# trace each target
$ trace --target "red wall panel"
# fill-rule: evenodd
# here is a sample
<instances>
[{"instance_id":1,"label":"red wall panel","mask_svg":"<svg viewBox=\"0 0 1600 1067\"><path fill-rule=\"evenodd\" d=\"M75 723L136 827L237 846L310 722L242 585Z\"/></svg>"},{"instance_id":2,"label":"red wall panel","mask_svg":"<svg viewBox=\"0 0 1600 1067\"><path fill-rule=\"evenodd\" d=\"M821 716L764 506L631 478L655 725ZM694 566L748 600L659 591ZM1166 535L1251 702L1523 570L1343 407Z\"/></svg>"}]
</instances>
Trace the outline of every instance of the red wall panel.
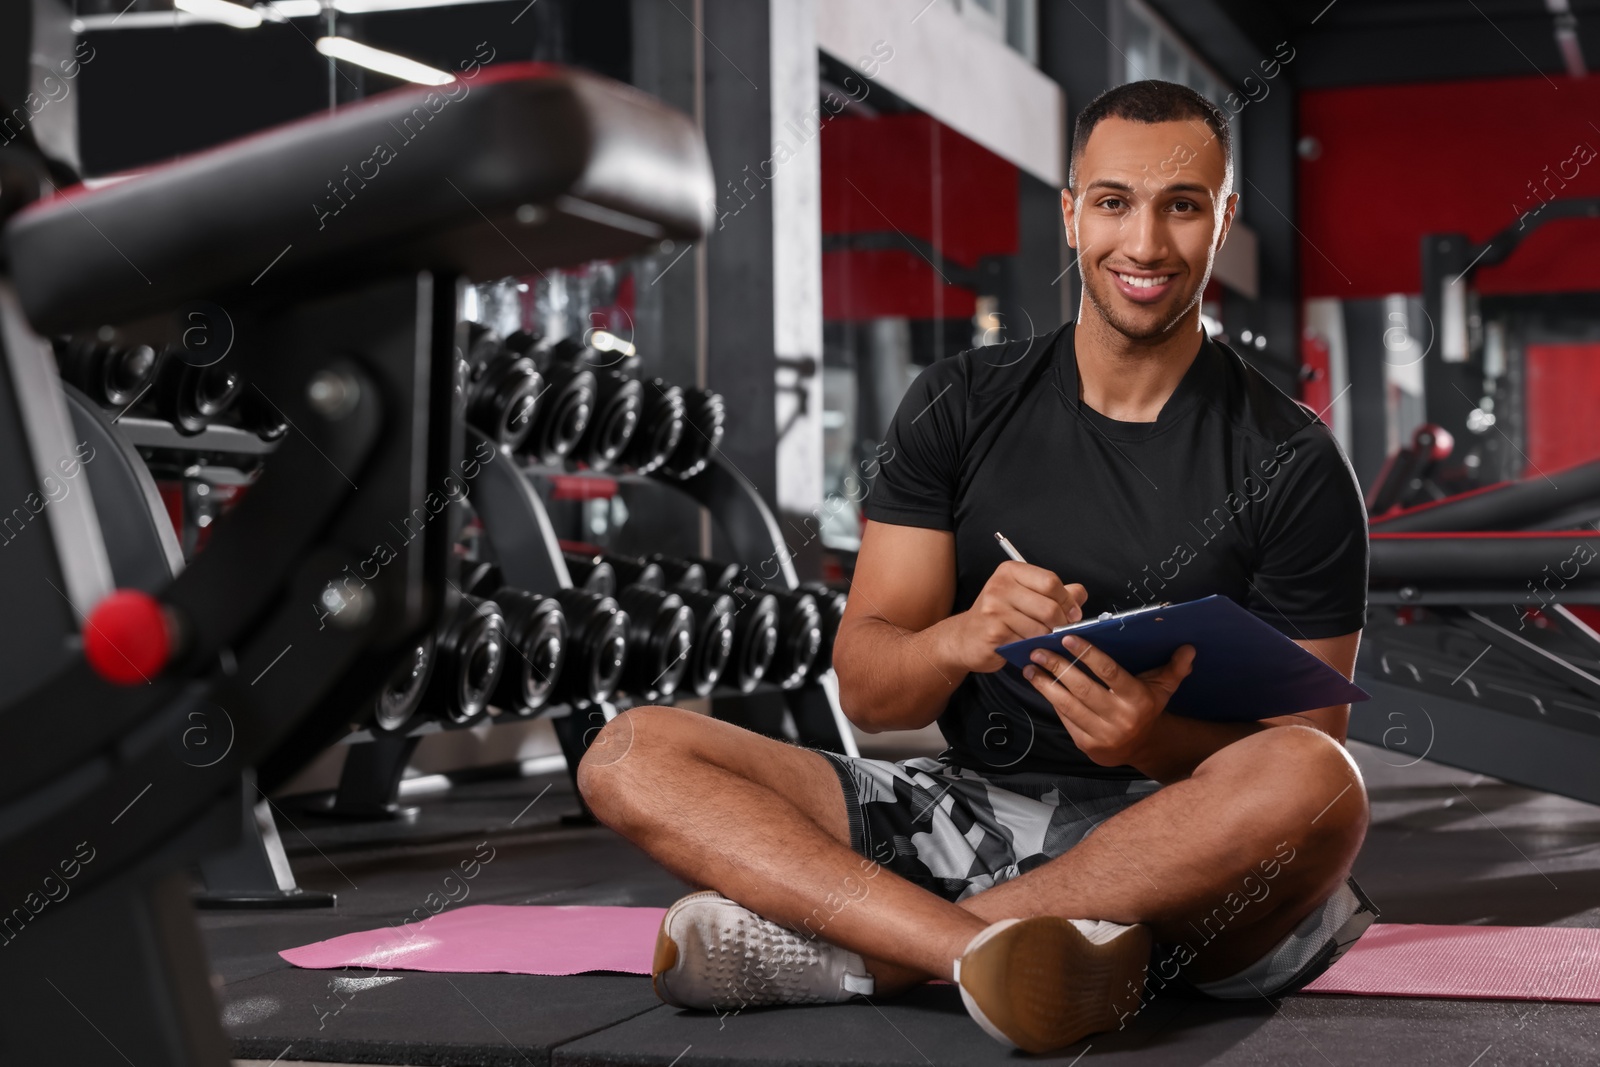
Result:
<instances>
[{"instance_id":1,"label":"red wall panel","mask_svg":"<svg viewBox=\"0 0 1600 1067\"><path fill-rule=\"evenodd\" d=\"M946 258L972 268L981 256L1015 254L1018 240L1018 172L1015 166L958 133L922 114L900 113L868 119L842 118L825 125L821 138L822 194L822 229L824 234L899 232L929 242Z\"/></svg>"},{"instance_id":2,"label":"red wall panel","mask_svg":"<svg viewBox=\"0 0 1600 1067\"><path fill-rule=\"evenodd\" d=\"M1525 350L1527 435L1527 466L1522 477L1543 477L1554 471L1600 457L1600 420L1595 417L1600 395L1600 343L1566 343L1562 344L1528 344Z\"/></svg>"},{"instance_id":3,"label":"red wall panel","mask_svg":"<svg viewBox=\"0 0 1600 1067\"><path fill-rule=\"evenodd\" d=\"M878 250L825 253L823 259L823 312L825 321L848 322L884 317L923 319L971 318L976 312L975 292L946 283L913 251Z\"/></svg>"},{"instance_id":4,"label":"red wall panel","mask_svg":"<svg viewBox=\"0 0 1600 1067\"><path fill-rule=\"evenodd\" d=\"M1299 96L1300 133L1320 142L1320 158L1299 161L1298 223L1302 236L1300 260L1303 296L1353 299L1420 291L1419 239L1428 232L1463 232L1481 243L1551 197L1600 196L1600 78L1536 77L1309 91ZM1535 233L1500 267L1481 269L1475 280L1480 291L1506 293L1600 290L1600 260L1592 251L1600 242L1600 219L1555 221Z\"/></svg>"},{"instance_id":5,"label":"red wall panel","mask_svg":"<svg viewBox=\"0 0 1600 1067\"><path fill-rule=\"evenodd\" d=\"M1017 167L922 113L898 113L869 118L842 117L825 125L821 137L821 211L823 235L884 234L892 247L839 249L823 255L824 317L830 321L856 321L880 317L965 318L975 314L975 292L950 283L902 237L923 241L943 264L974 268L984 256L1013 255L1018 247L1019 195Z\"/></svg>"}]
</instances>

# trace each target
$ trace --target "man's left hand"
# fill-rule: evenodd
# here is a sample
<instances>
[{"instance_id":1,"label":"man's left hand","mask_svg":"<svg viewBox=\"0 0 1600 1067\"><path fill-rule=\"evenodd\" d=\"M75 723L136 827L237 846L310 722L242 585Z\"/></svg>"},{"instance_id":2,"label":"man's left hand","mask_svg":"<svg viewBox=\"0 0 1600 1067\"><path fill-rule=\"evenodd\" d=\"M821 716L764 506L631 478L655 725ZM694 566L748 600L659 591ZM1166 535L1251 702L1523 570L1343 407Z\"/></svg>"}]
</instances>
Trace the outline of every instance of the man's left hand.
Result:
<instances>
[{"instance_id":1,"label":"man's left hand","mask_svg":"<svg viewBox=\"0 0 1600 1067\"><path fill-rule=\"evenodd\" d=\"M1180 646L1168 663L1134 677L1107 655L1079 637L1067 635L1061 644L1082 666L1052 651L1036 650L1031 656L1034 665L1024 669L1025 678L1050 702L1079 749L1098 765L1110 767L1135 764L1173 692L1191 670L1196 649L1191 645ZM1103 687L1084 673L1084 666L1107 685Z\"/></svg>"}]
</instances>

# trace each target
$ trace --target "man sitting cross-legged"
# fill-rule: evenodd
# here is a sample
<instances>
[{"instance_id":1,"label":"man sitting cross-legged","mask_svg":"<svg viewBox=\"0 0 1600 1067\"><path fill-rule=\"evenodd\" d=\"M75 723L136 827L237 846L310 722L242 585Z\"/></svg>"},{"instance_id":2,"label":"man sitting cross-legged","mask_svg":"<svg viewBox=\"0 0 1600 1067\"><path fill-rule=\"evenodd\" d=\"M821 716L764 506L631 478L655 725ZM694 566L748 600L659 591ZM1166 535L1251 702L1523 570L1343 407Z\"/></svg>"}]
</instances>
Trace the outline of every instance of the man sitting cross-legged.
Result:
<instances>
[{"instance_id":1,"label":"man sitting cross-legged","mask_svg":"<svg viewBox=\"0 0 1600 1067\"><path fill-rule=\"evenodd\" d=\"M834 658L844 713L865 732L939 725L950 747L939 757L890 762L813 752L675 708L637 707L608 723L578 769L579 788L596 815L682 878L709 887L669 909L656 948L654 987L668 1003L695 1008L842 1001L859 992L888 996L935 977L955 982L970 1013L993 1037L1036 1052L1125 1024L1147 996L1175 983L1219 998L1271 996L1301 988L1362 931L1373 915L1347 876L1367 826L1366 790L1343 745L1348 705L1252 723L1203 722L1163 711L1197 654L1186 645L1164 666L1135 677L1079 641L1017 673L994 649L1103 612L1224 593L1349 677L1366 611L1366 513L1347 459L1320 421L1201 329L1200 298L1236 210L1226 116L1195 92L1169 83L1137 82L1104 93L1080 117L1062 214L1084 283L1078 320L1048 336L970 351L922 370L898 409L866 508L868 521ZM1003 531L1030 563L1007 560L993 534Z\"/></svg>"}]
</instances>

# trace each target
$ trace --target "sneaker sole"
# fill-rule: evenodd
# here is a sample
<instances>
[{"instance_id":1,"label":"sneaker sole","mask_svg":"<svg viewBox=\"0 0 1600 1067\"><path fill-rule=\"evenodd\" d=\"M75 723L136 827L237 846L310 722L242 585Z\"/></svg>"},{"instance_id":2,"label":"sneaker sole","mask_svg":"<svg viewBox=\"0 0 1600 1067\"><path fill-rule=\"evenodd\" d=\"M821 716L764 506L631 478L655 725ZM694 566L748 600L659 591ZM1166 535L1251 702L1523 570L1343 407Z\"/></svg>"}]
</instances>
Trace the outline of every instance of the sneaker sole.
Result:
<instances>
[{"instance_id":1,"label":"sneaker sole","mask_svg":"<svg viewBox=\"0 0 1600 1067\"><path fill-rule=\"evenodd\" d=\"M713 890L694 892L676 901L665 913L657 936L652 963L652 989L663 1002L676 1007L688 1007L670 996L666 990L665 975L678 965L681 954L679 946L668 931L675 917L685 908L700 901L713 898L721 898L721 894Z\"/></svg>"},{"instance_id":2,"label":"sneaker sole","mask_svg":"<svg viewBox=\"0 0 1600 1067\"><path fill-rule=\"evenodd\" d=\"M1148 928L1134 925L1108 943L1094 944L1068 920L1052 916L1041 916L996 924L972 943L959 962L958 988L969 1013L994 1039L1036 1054L1065 1047L1090 1034L1117 1028L1125 1016L1138 1007L1152 944Z\"/></svg>"}]
</instances>

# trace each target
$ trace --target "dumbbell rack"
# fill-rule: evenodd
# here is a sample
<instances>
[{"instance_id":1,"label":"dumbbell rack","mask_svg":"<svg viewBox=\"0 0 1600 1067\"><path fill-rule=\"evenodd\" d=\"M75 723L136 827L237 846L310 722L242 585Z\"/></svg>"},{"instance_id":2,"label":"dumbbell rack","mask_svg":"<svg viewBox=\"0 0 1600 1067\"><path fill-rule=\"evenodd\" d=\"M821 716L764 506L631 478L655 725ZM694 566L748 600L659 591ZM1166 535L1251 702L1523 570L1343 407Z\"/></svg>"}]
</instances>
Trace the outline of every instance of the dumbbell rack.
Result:
<instances>
[{"instance_id":1,"label":"dumbbell rack","mask_svg":"<svg viewBox=\"0 0 1600 1067\"><path fill-rule=\"evenodd\" d=\"M555 476L588 476L586 471L526 464L501 448L470 485L469 498L507 585L543 594L573 585L554 529L534 481ZM592 475L617 481L672 486L709 511L732 546L733 562L747 568L778 569L773 581L792 591L799 583L775 517L752 485L720 455L714 454L699 473L681 481L615 470ZM397 797L406 764L423 734L459 727L430 721L402 736L374 734L370 729L354 732L343 741L361 747L349 753L330 814L387 818L403 813ZM726 690L713 691L723 718L738 718L729 708L737 697L782 693L800 743L858 755L853 734L839 704L837 683L829 668L814 681L788 690L766 682L747 694ZM617 714L622 702L604 701L583 705L552 703L539 712L551 718L571 775L597 730ZM469 443L475 447L489 440L470 428Z\"/></svg>"},{"instance_id":2,"label":"dumbbell rack","mask_svg":"<svg viewBox=\"0 0 1600 1067\"><path fill-rule=\"evenodd\" d=\"M715 451L701 471L684 481L622 471L591 472L531 464L501 448L469 487L469 501L483 523L484 535L508 585L543 594L573 585L553 526L535 483L554 476L602 477L617 482L671 486L706 509L728 540L733 562L749 573L777 573L765 582L792 591L800 584L775 517L752 484ZM334 904L334 895L305 892L295 885L267 803L251 804L252 783L245 781L242 834L237 845L201 864L206 889L196 902L209 907L308 907ZM359 728L340 740L350 746L334 798L320 814L348 818L397 818L411 813L398 799L405 770L423 735L511 718L461 725L431 719L402 735ZM718 716L758 730L765 724L739 714L740 698L782 693L799 743L854 755L859 751L839 703L837 682L831 668L791 690L764 681L748 694L722 687L714 691ZM216 425L197 435L182 435L160 420L124 419L125 439L142 450L261 458L276 446L237 428ZM550 717L571 775L596 732L623 708L623 701L551 705L536 713ZM469 427L469 449L489 440Z\"/></svg>"}]
</instances>

